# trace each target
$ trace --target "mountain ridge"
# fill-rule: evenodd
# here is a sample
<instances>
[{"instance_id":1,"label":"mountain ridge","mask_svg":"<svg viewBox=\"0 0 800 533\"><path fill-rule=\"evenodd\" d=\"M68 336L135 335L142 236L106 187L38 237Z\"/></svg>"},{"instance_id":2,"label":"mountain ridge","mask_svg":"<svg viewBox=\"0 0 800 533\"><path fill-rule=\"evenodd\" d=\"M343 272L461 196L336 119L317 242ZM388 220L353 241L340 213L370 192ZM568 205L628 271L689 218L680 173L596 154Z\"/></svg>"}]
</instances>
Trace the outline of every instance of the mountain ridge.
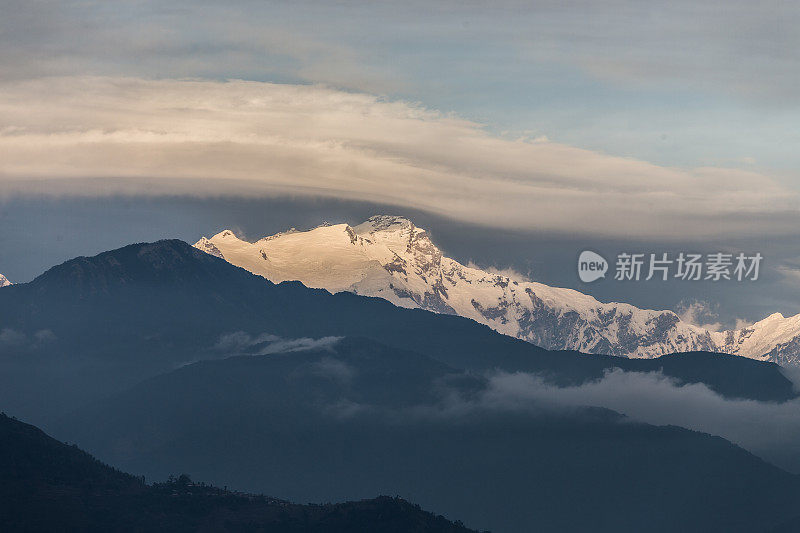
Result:
<instances>
[{"instance_id":1,"label":"mountain ridge","mask_svg":"<svg viewBox=\"0 0 800 533\"><path fill-rule=\"evenodd\" d=\"M52 438L36 427L0 414L0 528L4 531L245 531L295 532L300 531L332 532L360 532L366 524L398 533L407 531L453 533L471 531L398 498L380 497L364 501L317 505L301 505L261 495L232 492L201 483L193 483L188 476L182 475L165 483L145 484L141 477L132 476L104 464L75 446L69 446Z\"/></svg>"},{"instance_id":2,"label":"mountain ridge","mask_svg":"<svg viewBox=\"0 0 800 533\"><path fill-rule=\"evenodd\" d=\"M322 225L307 231L290 230L250 242L239 239L232 230L224 230L209 238L203 237L193 246L275 282L297 280L310 287L383 298L399 306L467 317L503 333L552 350L570 350L635 358L650 358L675 352L713 351L782 364L800 365L800 315L786 318L776 313L750 326L734 330L712 331L684 322L674 311L643 309L620 302L604 303L573 289L552 287L466 266L445 256L430 239L428 232L401 216L377 215L356 226L346 224Z\"/></svg>"},{"instance_id":3,"label":"mountain ridge","mask_svg":"<svg viewBox=\"0 0 800 533\"><path fill-rule=\"evenodd\" d=\"M776 364L711 353L680 354L663 359L631 359L574 352L551 352L463 317L397 307L384 299L308 288L296 281L275 284L176 239L131 245L88 258L78 258L54 267L30 282L0 290L0 403L8 410L40 424L66 410L189 362L221 357L217 347L222 337L239 332L255 337L267 334L287 340L333 337L367 337L385 345L422 354L458 369L479 372L503 371L536 373L555 385L572 385L602 378L611 369L661 373L682 383L703 383L723 397L782 402L798 396L791 382Z\"/></svg>"},{"instance_id":4,"label":"mountain ridge","mask_svg":"<svg viewBox=\"0 0 800 533\"><path fill-rule=\"evenodd\" d=\"M256 337L267 333L287 340L303 338L318 339L330 336L366 337L402 350L420 353L453 367L474 372L531 372L556 385L575 385L602 378L611 369L644 372L660 372L680 383L703 383L723 397L782 402L797 397L792 383L776 364L711 353L681 354L664 359L631 359L574 352L552 352L495 331L468 318L397 307L384 299L308 288L296 281L275 284L176 239L131 245L91 257L71 260L52 268L32 281L4 288L0 294L0 404L16 414L43 425L55 415L189 362L221 357L217 346L223 336L240 332ZM115 280L110 272L123 273Z\"/></svg>"},{"instance_id":5,"label":"mountain ridge","mask_svg":"<svg viewBox=\"0 0 800 533\"><path fill-rule=\"evenodd\" d=\"M291 353L239 356L190 364L93 403L65 418L62 435L124 469L162 479L175 466L218 484L232 484L247 491L280 494L294 501L346 501L377 493L397 494L479 528L508 533L535 531L754 531L792 517L800 490L800 480L721 438L672 426L654 426L637 422L605 408L560 408L544 402L516 402L514 393L481 376L459 374L429 358L383 346L367 339L344 339L327 348ZM96 420L106 421L99 431Z\"/></svg>"},{"instance_id":6,"label":"mountain ridge","mask_svg":"<svg viewBox=\"0 0 800 533\"><path fill-rule=\"evenodd\" d=\"M600 379L611 369L661 373L680 383L704 383L722 396L780 402L797 396L777 365L722 354L692 353L638 360L570 352L550 352L463 317L398 307L383 299L308 288L296 281L275 284L178 240L138 244L63 263L31 282L0 290L0 324L16 333L17 345L0 344L0 405L20 416L24 410L51 415L45 426L56 434L129 471L162 477L177 468L223 485L237 477L241 489L277 494L299 501L361 498L376 494L401 494L438 511L486 528L517 514L506 530L529 531L532 523L554 532L579 522L577 529L592 529L600 515L608 531L640 531L656 513L665 530L708 530L724 512L710 512L703 495L712 491L719 508L740 514L745 505L756 507L758 520L773 518L763 505L774 505L773 491L791 499L798 481L720 438L682 430L616 422L620 416L602 409L581 410L587 417L538 416L525 410L494 410L494 395L486 396L486 377L497 373L533 372L548 384L575 384ZM617 511L616 488L637 502L635 517ZM662 486L669 486L674 503L661 501ZM512 452L496 454L499 434ZM285 346L300 343L314 350L290 351ZM49 330L51 342L39 342L37 333ZM474 499L478 488L492 502ZM682 491L688 475L693 494ZM586 511L575 513L576 498ZM477 412L468 408L483 397ZM542 498L529 498L531 486ZM277 355L273 343L289 353ZM343 480L353 481L345 495ZM725 516L735 527L738 517ZM464 464L476 470L464 475ZM511 478L519 489L506 487ZM742 497L749 490L759 498Z\"/></svg>"}]
</instances>

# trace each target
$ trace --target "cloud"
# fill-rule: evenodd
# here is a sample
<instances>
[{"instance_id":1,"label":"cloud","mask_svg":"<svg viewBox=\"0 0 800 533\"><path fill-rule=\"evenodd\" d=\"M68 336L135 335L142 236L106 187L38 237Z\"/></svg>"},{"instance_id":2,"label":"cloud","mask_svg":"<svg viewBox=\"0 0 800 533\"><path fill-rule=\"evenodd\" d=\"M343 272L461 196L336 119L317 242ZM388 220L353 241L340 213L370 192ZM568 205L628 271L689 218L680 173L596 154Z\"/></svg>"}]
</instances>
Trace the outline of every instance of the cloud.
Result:
<instances>
[{"instance_id":1,"label":"cloud","mask_svg":"<svg viewBox=\"0 0 800 533\"><path fill-rule=\"evenodd\" d=\"M800 399L782 403L773 403L750 400L725 399L702 384L681 385L660 373L624 372L616 368L599 380L578 386L561 388L545 383L539 376L523 373L499 373L491 377L487 389L480 400L479 405L495 408L540 408L544 405L572 408L587 406L607 408L626 415L635 420L657 425L675 425L724 437L763 458L791 471L800 473L800 451L796 448L800 439Z\"/></svg>"},{"instance_id":2,"label":"cloud","mask_svg":"<svg viewBox=\"0 0 800 533\"><path fill-rule=\"evenodd\" d=\"M0 346L11 347L18 347L24 345L27 340L27 336L23 333L10 328L3 328L0 332Z\"/></svg>"},{"instance_id":3,"label":"cloud","mask_svg":"<svg viewBox=\"0 0 800 533\"><path fill-rule=\"evenodd\" d=\"M800 285L800 266L796 263L798 263L797 259L793 259L787 264L779 265L775 268L781 276L784 283L797 286Z\"/></svg>"},{"instance_id":4,"label":"cloud","mask_svg":"<svg viewBox=\"0 0 800 533\"><path fill-rule=\"evenodd\" d=\"M368 201L419 209L460 220L501 228L567 231L604 235L694 237L723 234L794 231L798 217L798 194L755 172L719 168L675 169L603 154L558 143L506 139L489 134L479 124L402 101L389 101L369 94L345 92L323 87L240 81L166 80L96 77L69 77L0 82L0 179L7 194L16 192L88 195L129 193L251 196L304 195ZM67 178L95 178L94 182L73 182Z\"/></svg>"},{"instance_id":5,"label":"cloud","mask_svg":"<svg viewBox=\"0 0 800 533\"><path fill-rule=\"evenodd\" d=\"M488 272L491 274L509 278L509 279L521 282L528 282L532 281L530 276L522 273L512 267L481 266L472 261L468 261L466 267L481 270Z\"/></svg>"},{"instance_id":6,"label":"cloud","mask_svg":"<svg viewBox=\"0 0 800 533\"><path fill-rule=\"evenodd\" d=\"M300 338L285 338L267 333L252 335L242 331L238 331L222 335L214 346L213 350L230 355L262 355L313 350L330 350L343 338L334 336L322 337L317 339L304 337Z\"/></svg>"},{"instance_id":7,"label":"cloud","mask_svg":"<svg viewBox=\"0 0 800 533\"><path fill-rule=\"evenodd\" d=\"M684 300L679 303L676 309L676 313L682 321L710 331L720 331L723 327L720 321L711 322L719 317L716 311L716 306L713 306L707 302L698 300Z\"/></svg>"},{"instance_id":8,"label":"cloud","mask_svg":"<svg viewBox=\"0 0 800 533\"><path fill-rule=\"evenodd\" d=\"M55 333L48 329L39 330L30 335L26 334L25 332L16 330L12 328L2 328L0 331L0 351L11 350L35 350L46 344L53 343L56 339Z\"/></svg>"},{"instance_id":9,"label":"cloud","mask_svg":"<svg viewBox=\"0 0 800 533\"><path fill-rule=\"evenodd\" d=\"M328 350L333 351L333 348L343 337L329 336L317 339L309 338L284 339L273 342L262 348L256 353L259 355L316 350Z\"/></svg>"},{"instance_id":10,"label":"cloud","mask_svg":"<svg viewBox=\"0 0 800 533\"><path fill-rule=\"evenodd\" d=\"M398 84L398 79L447 91L464 71L518 81L538 65L563 65L598 79L623 85L648 84L660 90L694 88L769 101L797 102L799 37L796 31L800 12L792 2L763 5L742 0L727 2L722 10L716 4L676 0L641 3L624 0L599 3L586 0L521 2L510 0L485 5L472 2L337 2L334 8L324 2L259 3L233 0L224 4L183 0L124 2L74 2L7 0L0 24L0 78L86 72L119 74L227 77L231 72L336 84L340 86L372 91ZM436 75L421 79L435 65Z\"/></svg>"},{"instance_id":11,"label":"cloud","mask_svg":"<svg viewBox=\"0 0 800 533\"><path fill-rule=\"evenodd\" d=\"M576 386L562 387L551 384L537 374L498 372L487 374L485 386L481 390L466 395L453 389L446 392L438 403L417 405L410 408L382 411L382 416L399 423L423 419L432 419L444 422L455 422L476 414L492 416L510 412L534 416L573 413L586 415L586 407L607 409L626 416L620 423L632 421L658 425L672 425L723 437L762 458L791 472L800 473L800 449L796 446L800 439L800 399L777 403L740 399L726 399L702 384L681 384L659 372L641 373L615 369L605 373L603 378ZM786 375L800 385L800 370L787 368ZM377 407L362 404L352 413L380 411Z\"/></svg>"},{"instance_id":12,"label":"cloud","mask_svg":"<svg viewBox=\"0 0 800 533\"><path fill-rule=\"evenodd\" d=\"M282 339L280 337L270 334L263 334L254 336L242 331L235 332L221 335L214 347L215 351L230 352L236 352L244 350L258 344L274 342Z\"/></svg>"},{"instance_id":13,"label":"cloud","mask_svg":"<svg viewBox=\"0 0 800 533\"><path fill-rule=\"evenodd\" d=\"M55 1L27 2L23 0L7 0L0 26L0 64L4 65L0 78L13 79L81 72L159 76L166 72L177 77L227 77L233 72L284 79L333 83L340 87L382 91L395 87L394 78L377 68L371 72L360 67L362 60L357 49L336 38L321 39L320 32L305 31L288 21L294 11L288 6L259 6L250 2L241 2L234 8L230 5L172 0L165 3L146 0L135 4L111 1L102 6L92 2L67 4Z\"/></svg>"}]
</instances>

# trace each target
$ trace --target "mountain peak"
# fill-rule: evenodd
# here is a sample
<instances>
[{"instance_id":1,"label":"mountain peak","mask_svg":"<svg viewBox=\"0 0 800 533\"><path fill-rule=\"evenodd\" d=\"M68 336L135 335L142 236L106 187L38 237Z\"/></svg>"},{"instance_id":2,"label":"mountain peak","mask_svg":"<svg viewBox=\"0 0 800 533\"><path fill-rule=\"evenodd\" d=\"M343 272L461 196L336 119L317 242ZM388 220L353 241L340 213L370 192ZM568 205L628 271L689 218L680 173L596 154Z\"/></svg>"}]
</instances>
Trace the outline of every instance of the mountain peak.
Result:
<instances>
[{"instance_id":1,"label":"mountain peak","mask_svg":"<svg viewBox=\"0 0 800 533\"><path fill-rule=\"evenodd\" d=\"M375 215L370 217L364 222L355 228L358 233L367 233L389 231L396 231L415 228L414 224L408 219L402 216L390 215Z\"/></svg>"},{"instance_id":2,"label":"mountain peak","mask_svg":"<svg viewBox=\"0 0 800 533\"><path fill-rule=\"evenodd\" d=\"M78 257L54 267L39 276L31 283L43 289L47 288L60 289L71 286L77 288L81 294L86 294L107 292L112 286L123 286L134 281L144 281L152 283L172 283L201 277L201 271L215 270L218 260L180 240L161 240L155 242L134 244L102 253L92 257Z\"/></svg>"},{"instance_id":3,"label":"mountain peak","mask_svg":"<svg viewBox=\"0 0 800 533\"><path fill-rule=\"evenodd\" d=\"M13 284L2 274L0 274L0 288L11 285Z\"/></svg>"},{"instance_id":4,"label":"mountain peak","mask_svg":"<svg viewBox=\"0 0 800 533\"><path fill-rule=\"evenodd\" d=\"M441 253L430 240L426 231L416 226L408 218L392 215L376 215L371 217L364 222L352 228L354 234L365 238L369 241L376 240L381 242L390 247L393 253L403 256L409 253L422 252L429 255L440 257Z\"/></svg>"},{"instance_id":5,"label":"mountain peak","mask_svg":"<svg viewBox=\"0 0 800 533\"><path fill-rule=\"evenodd\" d=\"M228 229L225 229L212 237L212 240L222 239L239 240L232 230Z\"/></svg>"}]
</instances>

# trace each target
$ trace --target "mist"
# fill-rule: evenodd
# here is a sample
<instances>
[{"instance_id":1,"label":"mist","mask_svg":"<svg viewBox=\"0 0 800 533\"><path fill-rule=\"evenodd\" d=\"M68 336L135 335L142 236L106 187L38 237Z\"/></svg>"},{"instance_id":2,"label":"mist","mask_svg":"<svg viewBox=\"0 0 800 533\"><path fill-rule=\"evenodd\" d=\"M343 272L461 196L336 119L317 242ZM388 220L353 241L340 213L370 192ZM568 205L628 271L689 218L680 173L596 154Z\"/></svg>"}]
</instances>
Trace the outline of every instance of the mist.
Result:
<instances>
[{"instance_id":1,"label":"mist","mask_svg":"<svg viewBox=\"0 0 800 533\"><path fill-rule=\"evenodd\" d=\"M657 425L674 425L723 437L780 467L795 473L800 473L800 398L782 403L775 403L723 398L703 384L680 384L660 373L626 372L616 369L605 374L602 379L573 387L558 387L548 384L540 376L524 373L497 373L489 378L488 386L477 404L484 407L514 409L568 408L584 406L608 408L628 416L631 420Z\"/></svg>"}]
</instances>

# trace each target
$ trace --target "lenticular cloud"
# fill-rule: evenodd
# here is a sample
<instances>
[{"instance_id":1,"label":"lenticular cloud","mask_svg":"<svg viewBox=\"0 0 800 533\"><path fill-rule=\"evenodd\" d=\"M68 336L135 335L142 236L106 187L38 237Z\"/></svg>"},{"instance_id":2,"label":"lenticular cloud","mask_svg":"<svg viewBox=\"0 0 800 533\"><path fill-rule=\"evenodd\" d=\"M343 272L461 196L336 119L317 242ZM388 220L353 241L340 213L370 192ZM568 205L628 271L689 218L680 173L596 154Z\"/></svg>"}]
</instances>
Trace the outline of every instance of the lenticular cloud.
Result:
<instances>
[{"instance_id":1,"label":"lenticular cloud","mask_svg":"<svg viewBox=\"0 0 800 533\"><path fill-rule=\"evenodd\" d=\"M677 169L606 155L544 140L511 139L490 135L478 124L402 101L388 101L372 95L340 91L325 87L241 81L153 80L130 78L66 77L0 83L0 177L6 191L70 194L129 193L137 194L254 195L296 194L365 200L426 210L449 217L497 227L648 236L718 232L791 231L797 221L797 195L767 177L751 172L723 168ZM98 181L76 183L64 178L94 178Z\"/></svg>"}]
</instances>

